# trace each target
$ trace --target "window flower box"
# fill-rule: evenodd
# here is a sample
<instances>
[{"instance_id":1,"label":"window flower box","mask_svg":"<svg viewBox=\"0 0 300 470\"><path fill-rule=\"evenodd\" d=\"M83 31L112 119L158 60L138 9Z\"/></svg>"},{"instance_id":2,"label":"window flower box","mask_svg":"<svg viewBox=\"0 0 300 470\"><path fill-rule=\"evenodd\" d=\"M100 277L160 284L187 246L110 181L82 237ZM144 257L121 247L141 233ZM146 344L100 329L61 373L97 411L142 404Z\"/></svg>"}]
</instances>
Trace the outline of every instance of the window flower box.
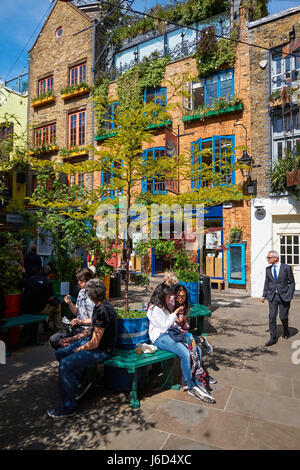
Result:
<instances>
[{"instance_id":1,"label":"window flower box","mask_svg":"<svg viewBox=\"0 0 300 470\"><path fill-rule=\"evenodd\" d=\"M50 96L44 96L38 97L33 99L30 105L31 107L36 108L50 103L55 101L56 99L57 98L53 95L48 95Z\"/></svg>"},{"instance_id":2,"label":"window flower box","mask_svg":"<svg viewBox=\"0 0 300 470\"><path fill-rule=\"evenodd\" d=\"M203 119L202 120L217 116L218 116L229 113L240 111L244 108L242 103L239 103L233 106L229 106L226 108L218 110L212 108L212 109L203 113L200 113L202 112L192 114L192 113L182 117L182 121L184 122L188 122L199 119Z\"/></svg>"},{"instance_id":3,"label":"window flower box","mask_svg":"<svg viewBox=\"0 0 300 470\"><path fill-rule=\"evenodd\" d=\"M33 148L28 151L27 154L28 156L38 155L50 153L58 151L58 146L54 144L50 144L52 145L45 145L38 147Z\"/></svg>"},{"instance_id":4,"label":"window flower box","mask_svg":"<svg viewBox=\"0 0 300 470\"><path fill-rule=\"evenodd\" d=\"M77 88L72 90L66 91L65 92L61 91L61 98L65 100L69 99L86 94L88 94L90 91L90 87L86 86L82 86L84 87Z\"/></svg>"},{"instance_id":5,"label":"window flower box","mask_svg":"<svg viewBox=\"0 0 300 470\"><path fill-rule=\"evenodd\" d=\"M64 159L66 159L81 156L88 156L89 152L86 148L72 148L70 149L61 149L60 153L60 157L61 157Z\"/></svg>"},{"instance_id":6,"label":"window flower box","mask_svg":"<svg viewBox=\"0 0 300 470\"><path fill-rule=\"evenodd\" d=\"M117 132L115 131L111 131L113 132L109 132L105 133L106 132L100 133L95 137L95 141L102 141L111 137L113 137L117 135Z\"/></svg>"}]
</instances>

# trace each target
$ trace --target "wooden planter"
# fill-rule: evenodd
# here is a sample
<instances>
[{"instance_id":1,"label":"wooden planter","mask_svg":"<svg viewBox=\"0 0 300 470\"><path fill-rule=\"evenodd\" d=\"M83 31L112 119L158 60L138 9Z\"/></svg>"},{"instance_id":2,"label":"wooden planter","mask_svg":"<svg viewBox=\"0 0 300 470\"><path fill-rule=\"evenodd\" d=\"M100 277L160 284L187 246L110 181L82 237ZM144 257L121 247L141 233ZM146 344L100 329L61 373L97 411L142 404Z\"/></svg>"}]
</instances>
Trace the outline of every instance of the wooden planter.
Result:
<instances>
[{"instance_id":1,"label":"wooden planter","mask_svg":"<svg viewBox=\"0 0 300 470\"><path fill-rule=\"evenodd\" d=\"M70 99L74 97L80 96L86 94L90 92L90 88L88 87L84 87L79 89L78 89L71 92L61 94L61 98L65 100Z\"/></svg>"},{"instance_id":2,"label":"wooden planter","mask_svg":"<svg viewBox=\"0 0 300 470\"><path fill-rule=\"evenodd\" d=\"M88 156L89 152L89 151L85 149L81 150L79 149L66 155L60 155L61 158L66 159L79 156Z\"/></svg>"},{"instance_id":3,"label":"wooden planter","mask_svg":"<svg viewBox=\"0 0 300 470\"><path fill-rule=\"evenodd\" d=\"M40 154L42 155L57 151L58 151L58 147L55 145L51 145L44 151L43 151L38 148L37 149L28 151L27 154L28 155L30 156Z\"/></svg>"},{"instance_id":4,"label":"wooden planter","mask_svg":"<svg viewBox=\"0 0 300 470\"><path fill-rule=\"evenodd\" d=\"M300 169L296 170L291 171L293 172L288 172L286 177L287 185L288 187L293 186L300 184Z\"/></svg>"},{"instance_id":5,"label":"wooden planter","mask_svg":"<svg viewBox=\"0 0 300 470\"><path fill-rule=\"evenodd\" d=\"M50 96L48 97L36 100L32 102L31 102L30 106L34 108L36 108L43 105L48 104L56 100L56 97L54 96Z\"/></svg>"}]
</instances>

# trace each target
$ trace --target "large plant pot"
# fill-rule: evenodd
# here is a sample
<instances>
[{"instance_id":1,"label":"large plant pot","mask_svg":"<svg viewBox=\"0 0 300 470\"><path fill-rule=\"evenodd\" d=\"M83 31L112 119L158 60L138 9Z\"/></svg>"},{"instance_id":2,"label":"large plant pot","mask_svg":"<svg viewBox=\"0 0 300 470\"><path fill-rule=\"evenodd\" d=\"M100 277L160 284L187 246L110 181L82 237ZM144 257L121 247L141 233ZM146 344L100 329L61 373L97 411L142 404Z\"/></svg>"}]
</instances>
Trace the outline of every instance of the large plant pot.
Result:
<instances>
[{"instance_id":1,"label":"large plant pot","mask_svg":"<svg viewBox=\"0 0 300 470\"><path fill-rule=\"evenodd\" d=\"M179 284L184 286L187 289L188 293L188 298L189 304L196 304L198 303L199 295L199 282L186 282L180 281Z\"/></svg>"},{"instance_id":2,"label":"large plant pot","mask_svg":"<svg viewBox=\"0 0 300 470\"><path fill-rule=\"evenodd\" d=\"M5 307L4 318L11 318L19 315L21 308L21 294L15 294L11 295L5 295ZM20 327L15 327L10 329L7 336L8 346L12 347L15 346L19 343L20 335Z\"/></svg>"},{"instance_id":3,"label":"large plant pot","mask_svg":"<svg viewBox=\"0 0 300 470\"><path fill-rule=\"evenodd\" d=\"M148 332L149 326L149 321L147 317L140 318L122 319L118 318L117 348L124 349L135 349L137 343L144 343L149 341L149 336ZM145 314L145 312L142 313Z\"/></svg>"}]
</instances>

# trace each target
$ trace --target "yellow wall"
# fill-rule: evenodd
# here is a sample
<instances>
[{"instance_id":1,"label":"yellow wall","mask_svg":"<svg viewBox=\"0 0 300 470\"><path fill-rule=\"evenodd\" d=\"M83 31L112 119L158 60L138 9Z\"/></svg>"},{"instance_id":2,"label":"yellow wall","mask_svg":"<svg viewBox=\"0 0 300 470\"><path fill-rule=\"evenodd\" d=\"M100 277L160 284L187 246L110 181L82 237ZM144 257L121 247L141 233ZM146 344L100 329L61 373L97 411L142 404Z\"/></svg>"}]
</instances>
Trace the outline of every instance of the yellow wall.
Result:
<instances>
[{"instance_id":1,"label":"yellow wall","mask_svg":"<svg viewBox=\"0 0 300 470\"><path fill-rule=\"evenodd\" d=\"M27 121L27 116L28 94L22 95L6 87L2 86L0 88L0 124L6 120L6 119L13 123L14 129L14 143L19 147L26 147ZM20 184L16 182L16 172L13 173L12 202L14 206L23 206L26 193L26 183Z\"/></svg>"}]
</instances>

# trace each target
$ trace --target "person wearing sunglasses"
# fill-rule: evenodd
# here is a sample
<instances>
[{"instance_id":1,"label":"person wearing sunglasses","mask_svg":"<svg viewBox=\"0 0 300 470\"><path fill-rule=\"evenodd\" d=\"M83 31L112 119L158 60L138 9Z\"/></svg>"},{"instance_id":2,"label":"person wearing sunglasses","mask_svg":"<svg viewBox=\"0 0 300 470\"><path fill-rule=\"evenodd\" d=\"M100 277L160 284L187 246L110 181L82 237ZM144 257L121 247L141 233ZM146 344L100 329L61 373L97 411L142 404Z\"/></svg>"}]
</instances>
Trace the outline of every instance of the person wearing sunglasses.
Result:
<instances>
[{"instance_id":1,"label":"person wearing sunglasses","mask_svg":"<svg viewBox=\"0 0 300 470\"><path fill-rule=\"evenodd\" d=\"M293 297L295 289L295 282L293 272L290 266L279 261L279 253L271 249L267 256L267 260L270 265L266 269L266 273L264 287L262 296L260 300L263 303L267 299L269 303L269 321L270 339L264 346L271 346L277 342L277 333L276 318L279 310L279 316L283 326L283 336L286 340L289 338L288 315L289 313L290 303Z\"/></svg>"}]
</instances>

